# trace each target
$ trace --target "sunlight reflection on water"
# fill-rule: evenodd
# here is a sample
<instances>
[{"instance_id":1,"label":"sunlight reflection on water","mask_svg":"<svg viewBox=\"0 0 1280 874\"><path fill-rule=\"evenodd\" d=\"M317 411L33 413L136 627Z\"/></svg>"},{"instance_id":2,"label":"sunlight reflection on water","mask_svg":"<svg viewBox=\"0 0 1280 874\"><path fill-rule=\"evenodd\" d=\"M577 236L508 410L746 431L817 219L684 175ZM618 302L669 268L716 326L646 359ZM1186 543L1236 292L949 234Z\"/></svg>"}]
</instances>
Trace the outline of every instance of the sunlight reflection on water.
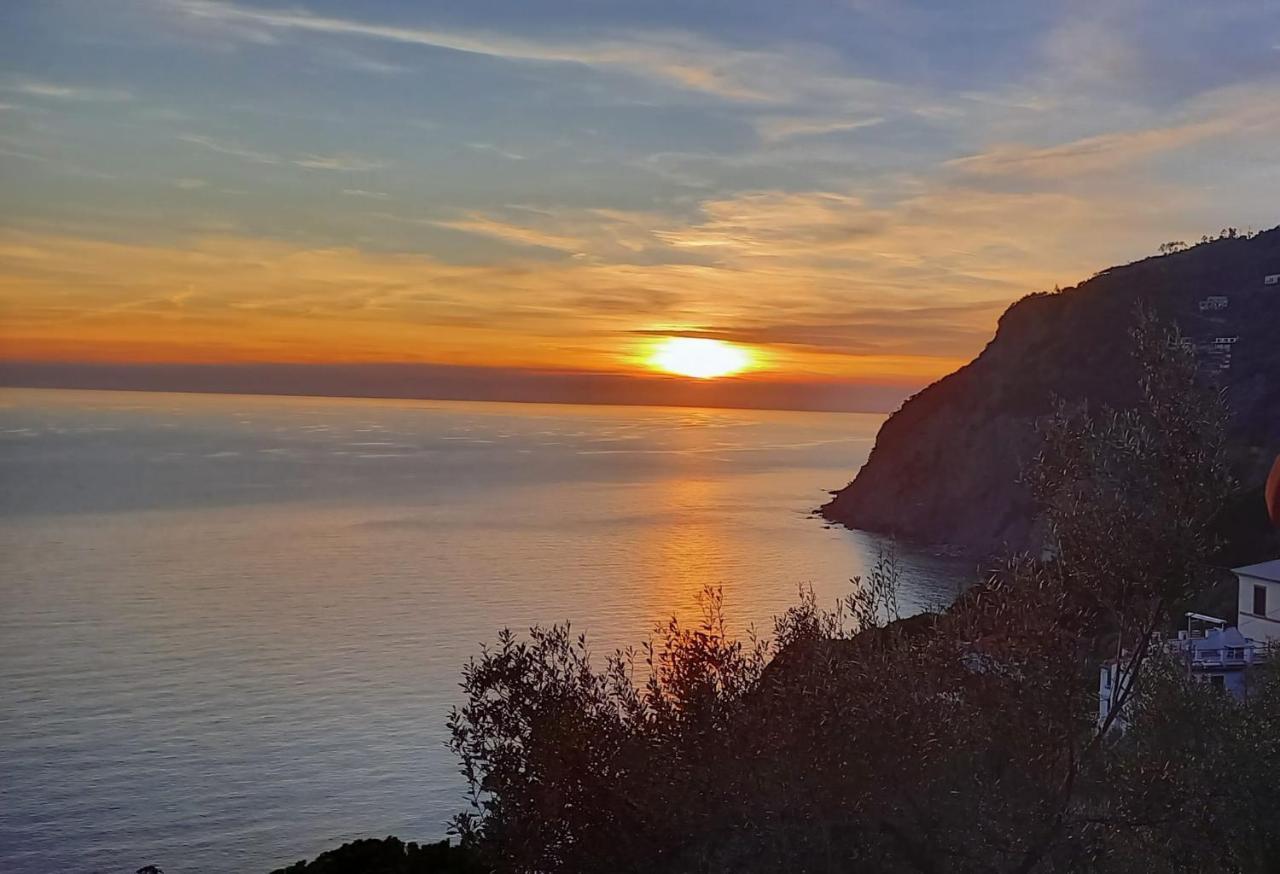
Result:
<instances>
[{"instance_id":1,"label":"sunlight reflection on water","mask_svg":"<svg viewBox=\"0 0 1280 874\"><path fill-rule=\"evenodd\" d=\"M690 619L702 587L723 584L729 617L739 631L754 623L764 631L806 582L830 605L875 554L873 537L826 527L809 512L864 462L882 416L858 415L8 390L0 410L0 742L7 773L0 790L0 868L6 871L131 870L149 862L177 872L264 871L360 835L435 838L462 802L455 764L444 746L446 710L456 702L458 667L499 629L571 619L599 654L639 642L672 612ZM966 569L953 562L908 553L905 608L918 609L951 598Z\"/></svg>"}]
</instances>

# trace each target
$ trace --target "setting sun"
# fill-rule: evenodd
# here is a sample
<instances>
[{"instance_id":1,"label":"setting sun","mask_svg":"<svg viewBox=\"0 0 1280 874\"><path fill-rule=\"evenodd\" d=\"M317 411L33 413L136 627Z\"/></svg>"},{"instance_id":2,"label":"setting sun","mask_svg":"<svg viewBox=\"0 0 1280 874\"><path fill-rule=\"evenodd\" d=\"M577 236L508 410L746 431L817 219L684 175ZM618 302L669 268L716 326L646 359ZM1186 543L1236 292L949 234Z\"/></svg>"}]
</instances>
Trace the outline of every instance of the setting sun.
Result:
<instances>
[{"instance_id":1,"label":"setting sun","mask_svg":"<svg viewBox=\"0 0 1280 874\"><path fill-rule=\"evenodd\" d=\"M679 375L705 379L724 376L740 372L751 364L751 355L746 349L721 341L704 338L674 337L662 342L654 351L650 361L656 368Z\"/></svg>"}]
</instances>

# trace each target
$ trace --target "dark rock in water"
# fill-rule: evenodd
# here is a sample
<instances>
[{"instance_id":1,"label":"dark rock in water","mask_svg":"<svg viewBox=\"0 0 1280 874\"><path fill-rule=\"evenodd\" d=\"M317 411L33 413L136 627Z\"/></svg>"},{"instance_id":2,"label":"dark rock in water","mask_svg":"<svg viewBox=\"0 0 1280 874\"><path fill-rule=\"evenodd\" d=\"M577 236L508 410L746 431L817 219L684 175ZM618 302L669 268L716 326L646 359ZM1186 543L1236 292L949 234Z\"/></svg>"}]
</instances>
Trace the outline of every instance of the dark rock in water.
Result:
<instances>
[{"instance_id":1,"label":"dark rock in water","mask_svg":"<svg viewBox=\"0 0 1280 874\"><path fill-rule=\"evenodd\" d=\"M1071 402L1087 401L1092 409L1129 406L1139 395L1129 333L1139 301L1176 322L1194 346L1203 373L1224 387L1232 416L1229 427L1232 462L1243 491L1232 511L1237 529L1226 532L1236 544L1230 559L1250 560L1257 549L1274 548L1274 540L1262 536L1267 521L1260 491L1268 466L1280 447L1280 284L1266 284L1265 277L1280 273L1280 227L1254 236L1217 239L1179 252L1105 270L1072 289L1030 295L1012 305L1000 319L996 335L974 361L909 398L882 426L871 455L855 479L820 510L826 518L853 527L926 543L946 544L974 555L1035 548L1032 502L1019 474L1038 449L1034 421L1052 410L1055 397Z\"/></svg>"}]
</instances>

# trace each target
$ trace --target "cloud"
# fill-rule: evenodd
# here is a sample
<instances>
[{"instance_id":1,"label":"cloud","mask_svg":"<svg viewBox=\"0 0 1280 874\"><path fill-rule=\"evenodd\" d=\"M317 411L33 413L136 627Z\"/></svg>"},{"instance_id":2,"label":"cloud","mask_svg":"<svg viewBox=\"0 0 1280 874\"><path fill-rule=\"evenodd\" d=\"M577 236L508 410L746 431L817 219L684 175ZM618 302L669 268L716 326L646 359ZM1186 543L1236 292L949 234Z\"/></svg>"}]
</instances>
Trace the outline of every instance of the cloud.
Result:
<instances>
[{"instance_id":1,"label":"cloud","mask_svg":"<svg viewBox=\"0 0 1280 874\"><path fill-rule=\"evenodd\" d=\"M1070 90L1091 89L1130 89L1143 82L1142 52L1130 36L1142 28L1131 26L1136 17L1139 21L1146 15L1159 15L1161 10L1142 10L1148 4L1132 0L1090 0L1067 5L1068 12L1048 33L1041 46L1045 64L1044 75L1054 89Z\"/></svg>"},{"instance_id":2,"label":"cloud","mask_svg":"<svg viewBox=\"0 0 1280 874\"><path fill-rule=\"evenodd\" d=\"M583 249L585 244L584 240L539 230L526 226L505 222L478 214L473 214L463 219L430 221L433 225L447 229L482 235L518 245L539 247L574 253Z\"/></svg>"},{"instance_id":3,"label":"cloud","mask_svg":"<svg viewBox=\"0 0 1280 874\"><path fill-rule=\"evenodd\" d=\"M925 381L955 366L963 343L922 332L913 345L900 330L896 344L876 336L901 304L888 301L862 311L860 327L851 317L825 339L816 333L830 294L857 295L840 275L754 272L686 264L636 265L577 261L459 265L420 255L369 252L351 248L313 248L256 238L221 236L183 238L170 245L123 243L29 232L0 232L0 303L7 315L0 333L8 357L102 357L120 360L172 360L175 353L212 360L347 361L439 361L460 364L634 370L647 338L635 332L645 326L664 334L709 325L753 343L775 344L781 372ZM984 320L977 318L971 339L977 344Z\"/></svg>"},{"instance_id":4,"label":"cloud","mask_svg":"<svg viewBox=\"0 0 1280 874\"><path fill-rule=\"evenodd\" d=\"M346 172L366 172L386 167L384 163L350 155L323 155L309 154L291 160L293 164L309 169L316 169Z\"/></svg>"},{"instance_id":5,"label":"cloud","mask_svg":"<svg viewBox=\"0 0 1280 874\"><path fill-rule=\"evenodd\" d=\"M90 102L101 102L110 103L131 101L135 97L131 92L119 89L109 89L68 85L36 80L24 80L0 87L9 92L37 98L44 98L61 101Z\"/></svg>"},{"instance_id":6,"label":"cloud","mask_svg":"<svg viewBox=\"0 0 1280 874\"><path fill-rule=\"evenodd\" d=\"M400 64L390 62L346 49L334 47L328 47L323 50L323 56L341 67L359 72L373 74L379 76L397 76L413 72L413 68Z\"/></svg>"},{"instance_id":7,"label":"cloud","mask_svg":"<svg viewBox=\"0 0 1280 874\"><path fill-rule=\"evenodd\" d=\"M253 163L273 165L283 163L283 159L278 155L247 148L235 143L224 141L202 135L184 134L177 137L181 141L197 145L214 152L238 158Z\"/></svg>"},{"instance_id":8,"label":"cloud","mask_svg":"<svg viewBox=\"0 0 1280 874\"><path fill-rule=\"evenodd\" d=\"M347 188L342 189L340 193L347 196L383 200L388 200L392 196L386 192Z\"/></svg>"},{"instance_id":9,"label":"cloud","mask_svg":"<svg viewBox=\"0 0 1280 874\"><path fill-rule=\"evenodd\" d=\"M980 153L950 160L945 166L971 176L1049 180L1118 170L1154 156L1179 150L1208 141L1244 133L1255 134L1280 127L1280 93L1268 88L1217 92L1202 98L1191 107L1202 117L1175 124L1104 133L1050 146L1037 147L1016 143L999 144Z\"/></svg>"},{"instance_id":10,"label":"cloud","mask_svg":"<svg viewBox=\"0 0 1280 874\"><path fill-rule=\"evenodd\" d=\"M762 346L779 372L928 381L976 354L992 330L1002 301L1084 277L1100 267L1148 251L1152 240L1178 238L1176 218L1191 206L1170 192L1117 187L1106 200L1068 193L984 191L938 179L895 202L873 203L851 192L770 190L706 199L691 215L514 205L499 213L470 212L454 219L411 220L571 256L552 261L494 254L485 264L455 263L427 255L312 246L247 236L200 236L136 245L12 230L0 238L12 257L0 250L0 297L7 311L3 335L10 354L53 358L82 339L121 357L157 355L156 336L230 360L418 360L528 367L581 366L609 370L634 368L638 343L656 334L697 333ZM175 289L191 292L175 306Z\"/></svg>"},{"instance_id":11,"label":"cloud","mask_svg":"<svg viewBox=\"0 0 1280 874\"><path fill-rule=\"evenodd\" d=\"M518 161L526 160L526 156L524 155L503 149L488 143L467 143L468 148L478 151L492 153L509 160Z\"/></svg>"},{"instance_id":12,"label":"cloud","mask_svg":"<svg viewBox=\"0 0 1280 874\"><path fill-rule=\"evenodd\" d=\"M872 96L892 90L883 83L842 74L833 54L814 47L798 50L740 49L680 31L629 31L624 35L596 35L574 40L535 39L488 32L451 30L376 23L359 19L314 14L302 9L268 9L217 0L151 0L155 6L185 25L208 25L222 35L241 27L256 39L263 34L313 34L378 41L473 54L510 62L576 65L625 74L673 87L733 101L772 102L816 100L838 112L851 110Z\"/></svg>"},{"instance_id":13,"label":"cloud","mask_svg":"<svg viewBox=\"0 0 1280 874\"><path fill-rule=\"evenodd\" d=\"M537 208L526 205L509 205L502 214L471 212L458 219L422 220L434 226L484 236L510 244L555 250L579 258L589 258L603 262L689 260L675 252L658 236L658 230L672 222L671 216L656 213L598 208L592 209Z\"/></svg>"},{"instance_id":14,"label":"cloud","mask_svg":"<svg viewBox=\"0 0 1280 874\"><path fill-rule=\"evenodd\" d=\"M1015 176L1025 178L1057 178L1117 169L1164 152L1178 149L1230 131L1233 123L1225 118L1177 126L1102 134L1048 147L1033 147L1021 144L1001 144L981 153L948 161L947 166L969 174L981 176Z\"/></svg>"},{"instance_id":15,"label":"cloud","mask_svg":"<svg viewBox=\"0 0 1280 874\"><path fill-rule=\"evenodd\" d=\"M249 25L255 29L249 32L298 32L362 38L462 52L513 61L578 64L625 71L685 88L739 99L759 99L764 96L740 81L733 69L749 55L743 52L712 62L717 56L708 46L686 37L653 36L622 40L604 40L575 44L546 43L496 34L456 32L438 29L379 24L355 19L317 15L301 10L270 10L214 0L158 0L161 7L190 21L227 25Z\"/></svg>"},{"instance_id":16,"label":"cloud","mask_svg":"<svg viewBox=\"0 0 1280 874\"><path fill-rule=\"evenodd\" d=\"M792 257L798 254L814 254L817 248L829 252L844 244L878 231L883 224L884 217L869 209L858 196L834 192L804 192L765 191L745 193L731 198L704 201L701 205L703 221L679 228L659 230L656 235L670 245L680 249L718 250L737 256L775 256Z\"/></svg>"},{"instance_id":17,"label":"cloud","mask_svg":"<svg viewBox=\"0 0 1280 874\"><path fill-rule=\"evenodd\" d=\"M841 355L919 355L924 347L939 356L967 356L990 338L991 326L1009 302L998 298L962 304L920 302L899 307L868 305L830 313L821 321L809 323L751 324L739 326L707 326L690 330L639 331L645 335L701 337L756 346L782 346Z\"/></svg>"},{"instance_id":18,"label":"cloud","mask_svg":"<svg viewBox=\"0 0 1280 874\"><path fill-rule=\"evenodd\" d=\"M777 142L797 137L816 136L865 128L881 124L885 119L879 116L860 119L847 119L820 117L763 116L755 120L754 125L759 136L766 142Z\"/></svg>"},{"instance_id":19,"label":"cloud","mask_svg":"<svg viewBox=\"0 0 1280 874\"><path fill-rule=\"evenodd\" d=\"M256 164L273 165L290 164L307 169L347 172L367 172L385 167L386 163L352 155L334 155L304 154L291 157L246 147L235 142L222 140L202 135L185 134L178 136L178 140L200 146L208 150Z\"/></svg>"}]
</instances>

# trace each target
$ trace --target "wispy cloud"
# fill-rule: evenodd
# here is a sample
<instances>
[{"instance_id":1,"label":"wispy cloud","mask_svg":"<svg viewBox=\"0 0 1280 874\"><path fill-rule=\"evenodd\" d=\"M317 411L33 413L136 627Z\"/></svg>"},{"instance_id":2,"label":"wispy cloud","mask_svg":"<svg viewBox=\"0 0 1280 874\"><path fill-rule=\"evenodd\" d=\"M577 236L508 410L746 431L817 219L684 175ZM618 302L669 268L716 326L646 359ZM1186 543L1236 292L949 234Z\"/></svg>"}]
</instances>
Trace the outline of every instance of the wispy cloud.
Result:
<instances>
[{"instance_id":1,"label":"wispy cloud","mask_svg":"<svg viewBox=\"0 0 1280 874\"><path fill-rule=\"evenodd\" d=\"M691 91L739 101L780 101L796 97L798 91L833 92L861 91L869 82L843 76L806 61L800 53L736 48L684 32L670 31L629 31L625 36L601 35L569 41L524 38L497 33L385 24L352 18L319 15L300 9L268 9L218 0L153 0L161 9L190 23L204 22L222 29L231 24L249 27L248 33L306 33L374 40L474 54L514 62L571 64L624 73Z\"/></svg>"},{"instance_id":2,"label":"wispy cloud","mask_svg":"<svg viewBox=\"0 0 1280 874\"><path fill-rule=\"evenodd\" d=\"M600 262L639 261L648 263L689 260L666 244L657 233L673 223L672 217L663 214L600 208L589 209L539 208L526 205L508 205L501 215L472 212L458 219L428 221L430 225L487 237L518 246L530 246L558 251L581 259L590 258Z\"/></svg>"},{"instance_id":3,"label":"wispy cloud","mask_svg":"<svg viewBox=\"0 0 1280 874\"><path fill-rule=\"evenodd\" d=\"M184 134L177 138L184 142L200 146L211 151L253 163L273 165L283 163L283 159L278 155L245 147L233 142L225 141L202 135Z\"/></svg>"},{"instance_id":4,"label":"wispy cloud","mask_svg":"<svg viewBox=\"0 0 1280 874\"><path fill-rule=\"evenodd\" d=\"M385 167L386 163L354 155L336 155L306 154L291 156L250 148L234 142L196 134L184 134L177 137L181 141L199 146L213 152L232 157L251 163L269 165L289 164L306 169L335 171L353 173L367 172Z\"/></svg>"},{"instance_id":5,"label":"wispy cloud","mask_svg":"<svg viewBox=\"0 0 1280 874\"><path fill-rule=\"evenodd\" d=\"M2 90L31 97L63 101L116 103L134 100L134 95L127 90L80 86L36 80L21 80L10 84L0 85Z\"/></svg>"},{"instance_id":6,"label":"wispy cloud","mask_svg":"<svg viewBox=\"0 0 1280 874\"><path fill-rule=\"evenodd\" d=\"M884 118L879 116L859 119L846 119L827 117L764 116L755 120L754 125L760 137L767 142L776 142L797 137L817 136L875 126L884 122Z\"/></svg>"},{"instance_id":7,"label":"wispy cloud","mask_svg":"<svg viewBox=\"0 0 1280 874\"><path fill-rule=\"evenodd\" d=\"M323 54L326 59L343 68L359 72L382 76L395 76L411 73L414 69L402 64L394 63L358 52L336 47L326 47Z\"/></svg>"},{"instance_id":8,"label":"wispy cloud","mask_svg":"<svg viewBox=\"0 0 1280 874\"><path fill-rule=\"evenodd\" d=\"M1280 92L1241 109L1216 112L1206 118L1177 124L1106 133L1045 147L1034 147L1015 143L995 145L984 152L947 161L947 166L975 176L1002 176L1023 178L1054 179L1119 169L1159 154L1184 148L1244 130L1280 126L1280 110L1274 100Z\"/></svg>"},{"instance_id":9,"label":"wispy cloud","mask_svg":"<svg viewBox=\"0 0 1280 874\"><path fill-rule=\"evenodd\" d=\"M309 169L331 170L345 172L366 172L386 167L385 163L350 155L326 155L308 154L292 159L292 163L297 166Z\"/></svg>"},{"instance_id":10,"label":"wispy cloud","mask_svg":"<svg viewBox=\"0 0 1280 874\"><path fill-rule=\"evenodd\" d=\"M586 244L583 239L553 233L522 225L501 221L478 214L473 214L465 219L431 221L433 225L447 229L482 235L518 245L547 248L570 253L580 252Z\"/></svg>"},{"instance_id":11,"label":"wispy cloud","mask_svg":"<svg viewBox=\"0 0 1280 874\"><path fill-rule=\"evenodd\" d=\"M815 247L830 251L877 232L886 220L884 214L868 208L858 196L833 192L802 192L767 191L746 193L731 198L705 201L700 206L705 220L682 228L661 230L657 235L675 248L715 250L740 256L813 253Z\"/></svg>"},{"instance_id":12,"label":"wispy cloud","mask_svg":"<svg viewBox=\"0 0 1280 874\"><path fill-rule=\"evenodd\" d=\"M366 198L380 200L386 200L390 199L391 195L385 192L361 189L347 188L341 190L341 194L352 197Z\"/></svg>"},{"instance_id":13,"label":"wispy cloud","mask_svg":"<svg viewBox=\"0 0 1280 874\"><path fill-rule=\"evenodd\" d=\"M477 151L485 152L497 155L508 160L521 161L526 159L525 155L510 151L488 143L467 143L468 148Z\"/></svg>"}]
</instances>

